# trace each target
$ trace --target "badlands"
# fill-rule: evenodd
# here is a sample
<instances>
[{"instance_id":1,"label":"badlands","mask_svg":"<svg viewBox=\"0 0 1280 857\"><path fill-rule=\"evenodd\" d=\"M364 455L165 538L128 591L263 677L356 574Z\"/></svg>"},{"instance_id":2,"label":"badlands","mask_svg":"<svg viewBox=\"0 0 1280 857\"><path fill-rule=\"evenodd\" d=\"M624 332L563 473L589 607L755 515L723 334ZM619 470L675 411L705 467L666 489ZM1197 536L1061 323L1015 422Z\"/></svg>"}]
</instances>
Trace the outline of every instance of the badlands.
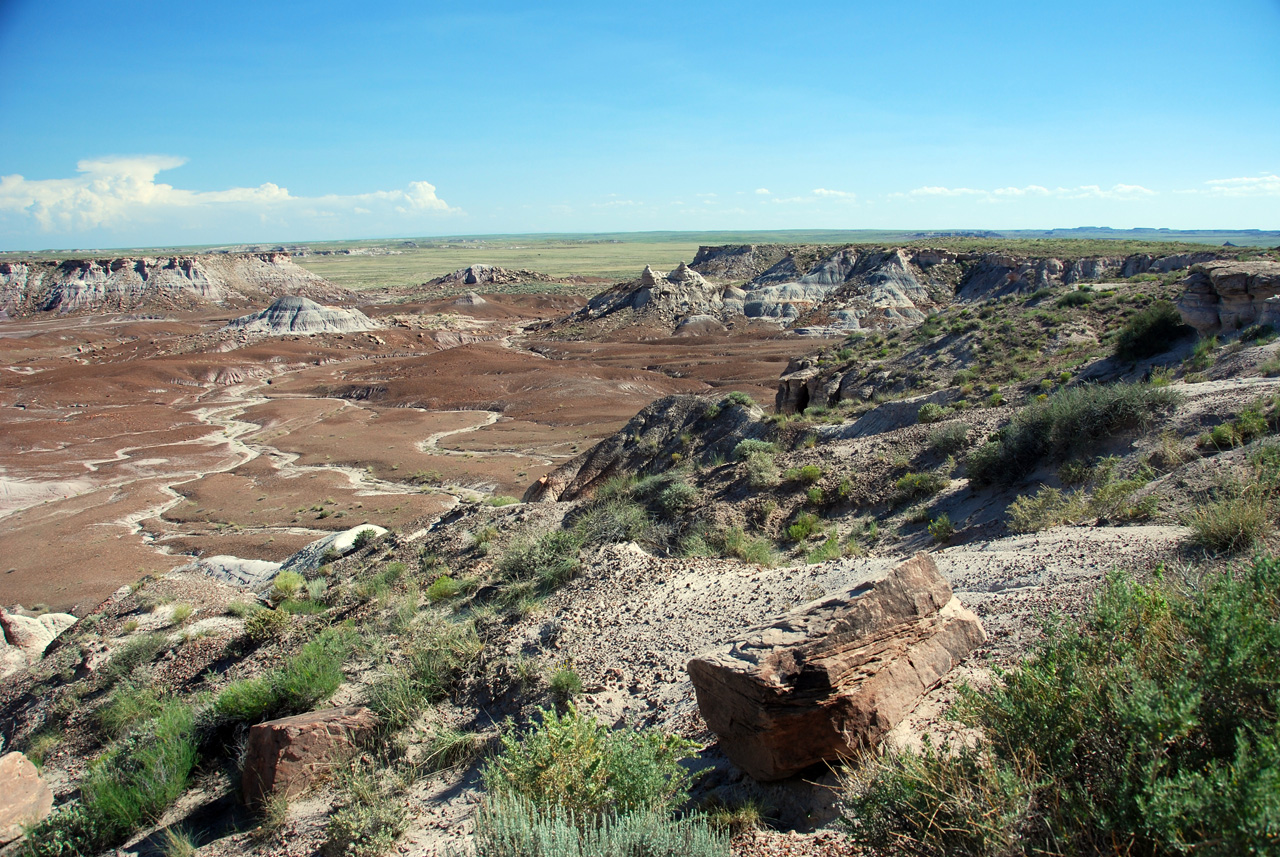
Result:
<instances>
[{"instance_id":1,"label":"badlands","mask_svg":"<svg viewBox=\"0 0 1280 857\"><path fill-rule=\"evenodd\" d=\"M818 854L894 852L851 818L856 771L874 769L866 754L981 744L977 728L948 716L954 700L989 691L1034 650L1049 620L1085 616L1111 571L1198 580L1271 543L1270 518L1242 538L1215 541L1195 526L1200 509L1276 490L1259 475L1280 420L1280 264L1271 250L1090 242L1087 252L1038 252L1024 245L977 249L937 240L896 246L724 245L616 284L476 264L411 287L347 292L281 252L0 263L0 599L4 637L0 743L16 797L0 803L6 834L10 854L482 854L501 784L517 782L520 738L554 722L636 739L663 772L661 807L690 812L670 853ZM108 789L128 791L135 811L106 810Z\"/></svg>"}]
</instances>

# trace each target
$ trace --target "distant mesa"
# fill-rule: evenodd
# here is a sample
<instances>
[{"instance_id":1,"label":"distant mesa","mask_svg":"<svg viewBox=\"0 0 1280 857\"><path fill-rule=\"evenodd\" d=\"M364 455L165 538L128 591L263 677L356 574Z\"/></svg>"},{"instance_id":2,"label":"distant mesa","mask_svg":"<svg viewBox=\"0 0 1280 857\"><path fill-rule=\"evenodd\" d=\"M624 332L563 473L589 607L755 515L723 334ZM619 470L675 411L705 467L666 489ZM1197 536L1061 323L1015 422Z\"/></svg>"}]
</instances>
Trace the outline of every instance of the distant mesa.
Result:
<instances>
[{"instance_id":1,"label":"distant mesa","mask_svg":"<svg viewBox=\"0 0 1280 857\"><path fill-rule=\"evenodd\" d=\"M298 296L286 296L278 299L264 310L234 319L228 323L227 328L242 330L249 333L272 335L358 332L378 328L378 324L356 309L321 305L307 298Z\"/></svg>"},{"instance_id":2,"label":"distant mesa","mask_svg":"<svg viewBox=\"0 0 1280 857\"><path fill-rule=\"evenodd\" d=\"M97 313L148 310L196 310L213 306L251 306L282 295L299 295L327 302L350 301L353 295L294 263L287 253L270 252L249 254L212 254L160 257L128 257L51 260L7 260L0 263L0 312L12 318L44 313Z\"/></svg>"}]
</instances>

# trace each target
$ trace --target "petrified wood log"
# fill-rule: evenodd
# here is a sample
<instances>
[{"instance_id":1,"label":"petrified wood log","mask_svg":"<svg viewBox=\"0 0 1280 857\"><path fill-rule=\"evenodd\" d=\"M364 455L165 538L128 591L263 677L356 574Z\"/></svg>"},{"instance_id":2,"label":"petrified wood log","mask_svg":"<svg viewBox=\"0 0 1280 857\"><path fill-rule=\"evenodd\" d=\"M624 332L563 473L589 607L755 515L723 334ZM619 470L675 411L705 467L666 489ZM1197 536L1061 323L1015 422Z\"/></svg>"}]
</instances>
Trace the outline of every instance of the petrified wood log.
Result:
<instances>
[{"instance_id":1,"label":"petrified wood log","mask_svg":"<svg viewBox=\"0 0 1280 857\"><path fill-rule=\"evenodd\" d=\"M834 761L875 744L948 671L986 639L979 618L963 608L929 556L920 554L891 570L872 574L854 587L796 608L770 624L753 627L731 644L699 655L688 666L701 713L731 761L757 780L774 780L791 776L820 761Z\"/></svg>"}]
</instances>

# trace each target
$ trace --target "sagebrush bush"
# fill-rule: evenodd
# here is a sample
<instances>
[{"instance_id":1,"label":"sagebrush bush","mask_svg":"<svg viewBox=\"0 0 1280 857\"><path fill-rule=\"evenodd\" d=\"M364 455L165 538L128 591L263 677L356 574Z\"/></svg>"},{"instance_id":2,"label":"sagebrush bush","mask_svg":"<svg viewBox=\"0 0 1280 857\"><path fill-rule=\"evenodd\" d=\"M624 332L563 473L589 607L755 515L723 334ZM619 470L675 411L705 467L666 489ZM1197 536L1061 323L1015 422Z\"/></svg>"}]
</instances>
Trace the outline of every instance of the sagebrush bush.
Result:
<instances>
[{"instance_id":1,"label":"sagebrush bush","mask_svg":"<svg viewBox=\"0 0 1280 857\"><path fill-rule=\"evenodd\" d=\"M748 456L745 461L746 481L750 487L758 489L770 488L778 484L779 478L779 473L774 461L774 457L771 453L757 452Z\"/></svg>"},{"instance_id":2,"label":"sagebrush bush","mask_svg":"<svg viewBox=\"0 0 1280 857\"><path fill-rule=\"evenodd\" d=\"M733 452L733 457L738 460L745 461L753 455L760 454L774 455L777 451L776 445L770 442L754 439L746 439L736 445Z\"/></svg>"},{"instance_id":3,"label":"sagebrush bush","mask_svg":"<svg viewBox=\"0 0 1280 857\"><path fill-rule=\"evenodd\" d=\"M700 817L673 819L663 813L643 810L634 812L607 812L597 817L584 818L558 808L541 809L519 796L495 795L486 799L477 814L473 850L475 857L652 857L730 857L728 837L715 831Z\"/></svg>"},{"instance_id":4,"label":"sagebrush bush","mask_svg":"<svg viewBox=\"0 0 1280 857\"><path fill-rule=\"evenodd\" d=\"M483 768L485 790L492 795L514 795L525 799L540 810L556 808L579 815L598 815L611 811L649 810L663 812L686 801L691 778L679 761L692 755L700 748L683 738L651 730L635 731L629 729L609 730L592 716L579 713L571 703L563 716L550 709L539 709L539 722L519 737L510 732L502 736L502 751Z\"/></svg>"},{"instance_id":5,"label":"sagebrush bush","mask_svg":"<svg viewBox=\"0 0 1280 857\"><path fill-rule=\"evenodd\" d=\"M508 581L531 580L548 589L556 588L574 577L580 568L579 553L583 543L576 532L565 530L554 530L531 540L520 540L508 546L497 565L498 573Z\"/></svg>"},{"instance_id":6,"label":"sagebrush bush","mask_svg":"<svg viewBox=\"0 0 1280 857\"><path fill-rule=\"evenodd\" d=\"M1161 300L1136 313L1126 322L1117 335L1114 350L1115 356L1121 360L1134 361L1145 359L1166 351L1178 340L1192 333L1192 328L1185 325L1175 305L1171 301Z\"/></svg>"},{"instance_id":7,"label":"sagebrush bush","mask_svg":"<svg viewBox=\"0 0 1280 857\"><path fill-rule=\"evenodd\" d=\"M970 431L969 427L963 423L955 422L935 429L928 434L927 442L930 450L938 454L948 455L958 452L967 445Z\"/></svg>"},{"instance_id":8,"label":"sagebrush bush","mask_svg":"<svg viewBox=\"0 0 1280 857\"><path fill-rule=\"evenodd\" d=\"M1181 400L1181 396L1168 388L1129 383L1090 385L1061 390L1047 399L1033 403L1018 411L996 437L970 454L967 463L968 476L977 485L1014 482L1040 465L1092 451L1103 441L1123 431L1143 429L1151 425L1159 414L1171 409Z\"/></svg>"},{"instance_id":9,"label":"sagebrush bush","mask_svg":"<svg viewBox=\"0 0 1280 857\"><path fill-rule=\"evenodd\" d=\"M950 478L942 473L938 472L913 472L904 475L895 481L895 499L899 502L905 502L933 495L946 488L950 483Z\"/></svg>"},{"instance_id":10,"label":"sagebrush bush","mask_svg":"<svg viewBox=\"0 0 1280 857\"><path fill-rule=\"evenodd\" d=\"M259 609L249 612L244 621L245 637L254 642L261 643L280 636L290 628L290 615L287 611L276 609Z\"/></svg>"},{"instance_id":11,"label":"sagebrush bush","mask_svg":"<svg viewBox=\"0 0 1280 857\"><path fill-rule=\"evenodd\" d=\"M1280 560L1263 556L1244 568L1208 574L1198 588L1182 591L1158 578L1146 585L1118 573L1108 579L1081 624L1051 626L1031 657L987 692L967 691L958 710L962 720L980 729L985 741L974 751L891 757L848 804L857 836L895 854L1073 854L1194 854L1223 855L1274 853L1280 842L1280 693Z\"/></svg>"},{"instance_id":12,"label":"sagebrush bush","mask_svg":"<svg viewBox=\"0 0 1280 857\"><path fill-rule=\"evenodd\" d=\"M407 825L408 819L403 796L389 794L387 789L379 782L378 773L365 765L358 765L344 773L341 784L342 795L330 816L326 829L327 838L321 850L325 857L378 857L389 852Z\"/></svg>"},{"instance_id":13,"label":"sagebrush bush","mask_svg":"<svg viewBox=\"0 0 1280 857\"><path fill-rule=\"evenodd\" d=\"M165 634L149 633L130 639L115 652L109 660L98 672L99 680L103 687L112 687L117 683L130 677L137 669L152 662L160 652L169 646Z\"/></svg>"},{"instance_id":14,"label":"sagebrush bush","mask_svg":"<svg viewBox=\"0 0 1280 857\"><path fill-rule=\"evenodd\" d=\"M1213 553L1227 554L1238 553L1255 546L1272 531L1275 509L1269 498L1259 496L1254 492L1229 492L1225 495L1200 503L1191 510L1185 521L1191 532L1189 544Z\"/></svg>"},{"instance_id":15,"label":"sagebrush bush","mask_svg":"<svg viewBox=\"0 0 1280 857\"><path fill-rule=\"evenodd\" d=\"M283 570L278 573L273 580L269 600L277 604L294 597L305 583L303 576L298 572L290 570Z\"/></svg>"},{"instance_id":16,"label":"sagebrush bush","mask_svg":"<svg viewBox=\"0 0 1280 857\"><path fill-rule=\"evenodd\" d=\"M812 484L817 482L823 477L823 471L821 467L816 465L805 465L797 468L790 468L783 472L783 477L790 481L800 482L804 484Z\"/></svg>"}]
</instances>

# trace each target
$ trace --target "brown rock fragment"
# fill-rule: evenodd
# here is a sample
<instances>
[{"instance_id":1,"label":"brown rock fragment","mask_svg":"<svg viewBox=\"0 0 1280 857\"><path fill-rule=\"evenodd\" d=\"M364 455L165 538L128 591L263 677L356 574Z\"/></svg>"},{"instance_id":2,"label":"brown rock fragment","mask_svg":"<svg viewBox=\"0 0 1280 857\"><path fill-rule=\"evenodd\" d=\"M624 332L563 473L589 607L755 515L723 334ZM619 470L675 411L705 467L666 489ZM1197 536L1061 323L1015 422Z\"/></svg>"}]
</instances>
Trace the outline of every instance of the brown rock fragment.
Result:
<instances>
[{"instance_id":1,"label":"brown rock fragment","mask_svg":"<svg viewBox=\"0 0 1280 857\"><path fill-rule=\"evenodd\" d=\"M53 793L40 776L35 766L20 752L11 752L0 757L0 846L13 841L23 835L23 826L37 823L49 815L53 804Z\"/></svg>"},{"instance_id":2,"label":"brown rock fragment","mask_svg":"<svg viewBox=\"0 0 1280 857\"><path fill-rule=\"evenodd\" d=\"M799 607L774 622L749 629L734 642L693 659L688 666L702 716L718 737L729 759L757 780L774 780L791 776L818 762L836 760L874 744L912 709L919 697L986 638L979 619L960 605L929 555L920 554L893 569L871 575L856 586Z\"/></svg>"},{"instance_id":3,"label":"brown rock fragment","mask_svg":"<svg viewBox=\"0 0 1280 857\"><path fill-rule=\"evenodd\" d=\"M247 804L257 804L278 791L290 797L303 791L347 751L353 749L359 739L373 730L377 723L376 716L366 708L353 706L321 710L275 720L253 726L249 734L242 776L242 795Z\"/></svg>"}]
</instances>

